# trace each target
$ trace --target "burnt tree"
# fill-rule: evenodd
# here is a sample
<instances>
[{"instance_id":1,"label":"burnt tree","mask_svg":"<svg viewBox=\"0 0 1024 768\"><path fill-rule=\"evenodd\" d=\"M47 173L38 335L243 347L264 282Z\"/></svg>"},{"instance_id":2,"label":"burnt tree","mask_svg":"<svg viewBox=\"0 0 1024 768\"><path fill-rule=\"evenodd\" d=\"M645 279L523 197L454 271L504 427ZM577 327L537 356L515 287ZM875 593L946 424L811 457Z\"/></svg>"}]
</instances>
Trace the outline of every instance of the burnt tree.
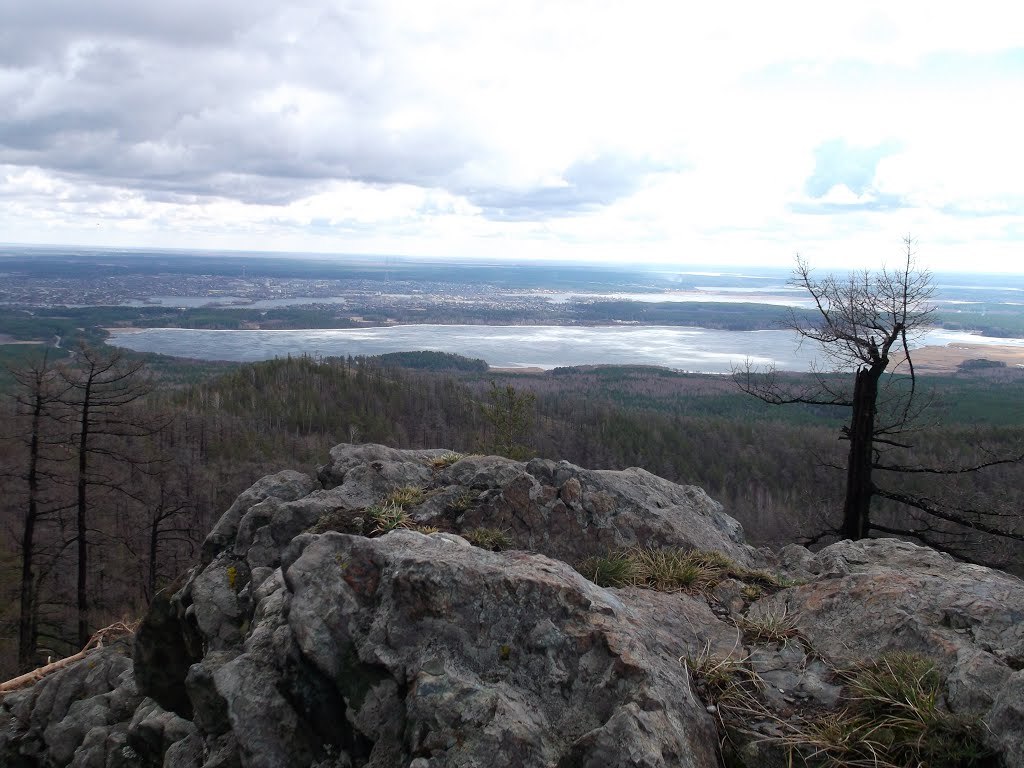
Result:
<instances>
[{"instance_id":1,"label":"burnt tree","mask_svg":"<svg viewBox=\"0 0 1024 768\"><path fill-rule=\"evenodd\" d=\"M121 351L98 350L82 345L75 354L73 363L62 366L60 370L65 390L62 398L63 418L73 430L73 455L75 462L75 539L77 554L76 605L78 642L83 647L91 635L89 615L89 539L91 508L90 489L99 487L132 497L133 489L111 476L111 469L117 465L144 466L148 461L145 454L132 450L131 439L150 437L162 428L161 424L133 410L132 406L153 389L142 362L129 360Z\"/></svg>"},{"instance_id":2,"label":"burnt tree","mask_svg":"<svg viewBox=\"0 0 1024 768\"><path fill-rule=\"evenodd\" d=\"M45 517L55 511L46 503L41 485L50 474L44 465L54 460L47 449L62 443L62 439L49 434L47 427L55 418L54 410L66 392L66 387L62 386L47 351L37 363L9 370L17 388L12 396L19 410L28 420L19 436L27 450L27 461L22 475L26 488L25 508L19 545L21 564L19 592L18 645L18 667L22 672L31 669L34 663L37 643L37 617L36 595L38 579L38 529Z\"/></svg>"},{"instance_id":3,"label":"burnt tree","mask_svg":"<svg viewBox=\"0 0 1024 768\"><path fill-rule=\"evenodd\" d=\"M969 510L949 508L917 494L883 488L876 481L877 472L955 475L1022 460L1023 456L993 457L968 467L929 467L887 458L887 452L913 449L908 436L916 427L930 400L921 390L913 363L912 342L920 336L932 319L934 286L930 273L916 264L913 240L905 238L905 254L898 267L817 277L804 259L798 256L792 283L806 291L812 302L814 313L790 312L788 325L801 339L818 344L830 368L813 371L810 377L784 376L772 368L758 370L749 365L733 373L742 390L772 404L798 403L849 408L849 420L841 431L841 439L849 442L842 523L824 534L857 540L868 537L874 532L911 536L946 552L951 550L944 542L951 527L1015 539L1024 539L1012 526L993 524L984 516ZM872 520L872 501L878 496L915 509L914 525L899 528Z\"/></svg>"}]
</instances>

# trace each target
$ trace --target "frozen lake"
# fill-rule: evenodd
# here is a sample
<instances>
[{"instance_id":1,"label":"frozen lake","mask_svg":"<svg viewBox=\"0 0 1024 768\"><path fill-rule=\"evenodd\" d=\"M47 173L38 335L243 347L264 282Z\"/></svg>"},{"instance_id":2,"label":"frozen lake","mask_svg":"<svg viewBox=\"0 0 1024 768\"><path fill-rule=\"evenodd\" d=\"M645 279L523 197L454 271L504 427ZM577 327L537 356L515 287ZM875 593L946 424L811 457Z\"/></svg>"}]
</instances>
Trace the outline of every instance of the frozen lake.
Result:
<instances>
[{"instance_id":1,"label":"frozen lake","mask_svg":"<svg viewBox=\"0 0 1024 768\"><path fill-rule=\"evenodd\" d=\"M571 327L559 326L405 325L356 329L322 330L274 330L112 329L109 344L138 351L209 360L253 361L290 356L366 356L400 351L437 350L485 360L493 367L554 367L599 364L630 364L657 365L690 372L727 373L747 359L758 365L773 364L781 370L807 371L819 359L813 344L798 345L796 335L786 330L730 331L688 327L634 326ZM964 343L1024 346L1024 339L1001 339L935 329L920 340L916 346Z\"/></svg>"}]
</instances>

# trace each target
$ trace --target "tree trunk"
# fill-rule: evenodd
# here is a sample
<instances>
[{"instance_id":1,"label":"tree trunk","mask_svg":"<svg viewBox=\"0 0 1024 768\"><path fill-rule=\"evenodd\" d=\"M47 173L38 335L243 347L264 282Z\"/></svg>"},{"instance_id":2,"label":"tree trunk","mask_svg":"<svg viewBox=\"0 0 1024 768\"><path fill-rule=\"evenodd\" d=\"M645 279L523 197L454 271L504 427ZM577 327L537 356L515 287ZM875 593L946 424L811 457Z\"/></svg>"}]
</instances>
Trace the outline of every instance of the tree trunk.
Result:
<instances>
[{"instance_id":1,"label":"tree trunk","mask_svg":"<svg viewBox=\"0 0 1024 768\"><path fill-rule=\"evenodd\" d=\"M861 368L856 375L851 421L848 436L850 443L842 534L844 538L858 540L868 537L870 528L870 505L873 492L872 475L873 462L872 453L878 382L884 367L875 372L875 365L870 368Z\"/></svg>"},{"instance_id":2,"label":"tree trunk","mask_svg":"<svg viewBox=\"0 0 1024 768\"><path fill-rule=\"evenodd\" d=\"M78 457L77 500L76 518L77 532L77 602L78 624L78 643L81 648L90 640L88 615L87 568L88 562L87 535L87 468L89 441L89 416L91 380L84 389L83 395Z\"/></svg>"},{"instance_id":3,"label":"tree trunk","mask_svg":"<svg viewBox=\"0 0 1024 768\"><path fill-rule=\"evenodd\" d=\"M42 382L40 388L36 391L33 404L28 475L28 509L24 524L22 538L22 569L20 591L18 666L21 671L31 669L34 663L35 649L35 625L34 614L35 610L34 589L34 535L38 512L38 463L40 448L40 435L43 401Z\"/></svg>"},{"instance_id":4,"label":"tree trunk","mask_svg":"<svg viewBox=\"0 0 1024 768\"><path fill-rule=\"evenodd\" d=\"M160 513L156 513L151 521L149 536L149 555L146 597L147 602L151 602L156 593L157 573L157 561L159 545L159 536L160 532L159 528L161 520Z\"/></svg>"}]
</instances>

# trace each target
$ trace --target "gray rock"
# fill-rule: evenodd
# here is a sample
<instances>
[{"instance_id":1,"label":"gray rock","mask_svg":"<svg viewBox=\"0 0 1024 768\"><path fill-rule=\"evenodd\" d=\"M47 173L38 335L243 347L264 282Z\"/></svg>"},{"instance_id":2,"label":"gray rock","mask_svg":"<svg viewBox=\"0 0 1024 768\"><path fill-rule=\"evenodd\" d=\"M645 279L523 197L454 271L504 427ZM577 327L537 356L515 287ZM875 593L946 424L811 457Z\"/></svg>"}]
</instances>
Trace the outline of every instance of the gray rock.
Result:
<instances>
[{"instance_id":1,"label":"gray rock","mask_svg":"<svg viewBox=\"0 0 1024 768\"><path fill-rule=\"evenodd\" d=\"M318 468L317 475L325 489L342 488L342 493L353 506L366 506L374 503L384 494L399 487L410 485L422 485L430 480L432 461L450 452L443 449L419 450L401 450L375 444L340 444L330 450L330 463Z\"/></svg>"},{"instance_id":2,"label":"gray rock","mask_svg":"<svg viewBox=\"0 0 1024 768\"><path fill-rule=\"evenodd\" d=\"M1024 764L1024 670L1014 672L999 690L992 707L986 718L986 722L991 733L994 742L1004 756L1008 768L1021 768Z\"/></svg>"},{"instance_id":3,"label":"gray rock","mask_svg":"<svg viewBox=\"0 0 1024 768\"><path fill-rule=\"evenodd\" d=\"M1010 575L960 563L926 548L893 540L841 542L816 553L792 545L777 555L743 545L741 528L699 489L670 483L639 469L594 472L563 462L471 456L444 467L434 464L446 451L402 451L378 446L338 445L315 481L298 473L279 473L258 482L233 504L207 539L202 564L155 602L136 639L134 673L122 644L99 652L0 702L0 765L157 766L188 768L407 766L718 766L719 734L690 674L691 661L706 657L742 659L764 682L759 695L780 719L844 707L843 681L833 671L896 649L931 656L946 678L946 703L954 713L984 716L991 745L1009 768L1021 768L1024 723L1024 583ZM744 566L775 569L806 582L754 600L763 587L741 573L703 594L666 594L635 588L602 590L567 565L589 555L635 545L709 548ZM327 530L360 531L364 509L400 486L424 488L424 500L409 510L414 520L443 530L430 536L404 529L374 539ZM784 765L779 723L763 717L747 726L761 735L739 742L732 757L748 767ZM521 549L497 554L472 546L460 535L480 526L504 529ZM762 639L739 628L784 613L799 631L780 640Z\"/></svg>"},{"instance_id":4,"label":"gray rock","mask_svg":"<svg viewBox=\"0 0 1024 768\"><path fill-rule=\"evenodd\" d=\"M700 703L689 692L677 652L685 647L640 619L654 617L631 610L560 562L520 552L500 553L454 546L410 531L398 531L375 540L329 533L311 542L284 575L291 594L288 621L302 654L338 689L357 734L374 745L370 759L382 765L407 764L412 758L400 734L412 732L415 755L446 765L548 765L564 760L607 760L609 745L629 742L629 750L608 764L670 765L716 765L713 726Z\"/></svg>"},{"instance_id":5,"label":"gray rock","mask_svg":"<svg viewBox=\"0 0 1024 768\"><path fill-rule=\"evenodd\" d=\"M125 743L125 733L134 711L144 699L135 688L127 642L118 641L105 648L94 651L82 660L47 677L29 689L6 695L0 705L0 764L104 766Z\"/></svg>"},{"instance_id":6,"label":"gray rock","mask_svg":"<svg viewBox=\"0 0 1024 768\"><path fill-rule=\"evenodd\" d=\"M1004 745L1019 743L1012 733L1014 715L1024 704L1016 671L1024 644L1024 582L1012 575L979 566L962 563L932 549L893 539L836 542L810 558L800 558L800 570L814 580L781 592L757 604L764 610L784 610L799 617L798 628L816 652L845 665L872 659L889 650L919 653L933 660L947 680L947 702L953 712L974 715L989 711L990 738L1008 755L1015 754Z\"/></svg>"},{"instance_id":7,"label":"gray rock","mask_svg":"<svg viewBox=\"0 0 1024 768\"><path fill-rule=\"evenodd\" d=\"M286 470L262 478L241 494L221 517L207 536L203 545L203 564L209 563L217 553L234 542L242 517L255 505L269 498L273 498L283 501L292 501L306 496L317 487L317 481L306 475L293 470Z\"/></svg>"},{"instance_id":8,"label":"gray rock","mask_svg":"<svg viewBox=\"0 0 1024 768\"><path fill-rule=\"evenodd\" d=\"M753 551L742 542L742 527L698 487L677 485L636 467L620 471L582 469L569 463L534 459L526 464L499 457L472 456L455 463L441 473L437 481L446 485L446 493L464 493L474 500L467 510L448 515L418 516L417 520L463 531L479 527L507 529L516 545L573 563L590 556L632 546L679 547L719 550L743 565L752 563Z\"/></svg>"}]
</instances>

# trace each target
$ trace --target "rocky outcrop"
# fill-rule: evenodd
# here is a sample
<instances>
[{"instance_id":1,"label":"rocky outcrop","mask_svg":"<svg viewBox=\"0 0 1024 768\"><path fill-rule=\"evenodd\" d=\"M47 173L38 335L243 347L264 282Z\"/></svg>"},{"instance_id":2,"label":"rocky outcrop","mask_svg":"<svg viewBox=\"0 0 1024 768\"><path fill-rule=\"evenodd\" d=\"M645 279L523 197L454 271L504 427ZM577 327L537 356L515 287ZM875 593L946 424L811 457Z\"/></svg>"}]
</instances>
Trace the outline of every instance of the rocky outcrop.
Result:
<instances>
[{"instance_id":1,"label":"rocky outcrop","mask_svg":"<svg viewBox=\"0 0 1024 768\"><path fill-rule=\"evenodd\" d=\"M835 667L866 661L886 650L918 651L933 659L946 680L945 705L950 711L985 718L988 746L1010 768L1024 765L1024 584L1016 578L895 540L842 542L815 554L794 546L776 556L744 546L739 526L699 489L675 485L638 469L598 472L544 459L521 463L495 457L456 457L444 451L400 451L379 446L342 445L313 479L291 471L262 479L232 505L207 539L202 563L154 604L135 640L134 669L123 645L109 647L23 691L8 695L0 706L0 764L15 766L397 766L415 768L450 766L720 766L719 711L701 697L703 682L691 676L698 659L735 659L761 682L758 699L781 718L840 708L848 695ZM736 566L702 587L670 594L637 588L607 589L590 582L571 567L583 558L634 545L706 550L722 554ZM739 736L733 758L753 767L779 758L767 720ZM409 528L369 537L368 510L390 498L404 497ZM515 549L492 553L463 539L480 527L501 528ZM781 582L753 569L766 567L783 576ZM756 630L774 621L774 634Z\"/></svg>"},{"instance_id":2,"label":"rocky outcrop","mask_svg":"<svg viewBox=\"0 0 1024 768\"><path fill-rule=\"evenodd\" d=\"M30 689L7 694L1 707L7 723L0 731L0 764L12 768L38 766L121 767L146 765L187 766L195 763L179 759L191 744L195 755L200 754L202 746L198 731L191 722L164 711L139 693L132 674L131 649L125 641L118 642L94 652L86 659L42 680Z\"/></svg>"},{"instance_id":3,"label":"rocky outcrop","mask_svg":"<svg viewBox=\"0 0 1024 768\"><path fill-rule=\"evenodd\" d=\"M678 485L638 468L616 471L586 470L569 463L538 459L523 463L495 456L467 456L445 466L446 451L401 451L374 445L354 446L342 444L331 450L330 463L319 470L319 478L326 490L313 496L324 512L331 504L339 522L359 516L364 509L397 488L411 486L429 488L425 500L409 509L415 523L461 532L484 526L505 529L516 546L572 563L590 555L606 553L610 549L640 545L680 546L719 550L746 564L752 553L743 543L742 527L699 487Z\"/></svg>"}]
</instances>

